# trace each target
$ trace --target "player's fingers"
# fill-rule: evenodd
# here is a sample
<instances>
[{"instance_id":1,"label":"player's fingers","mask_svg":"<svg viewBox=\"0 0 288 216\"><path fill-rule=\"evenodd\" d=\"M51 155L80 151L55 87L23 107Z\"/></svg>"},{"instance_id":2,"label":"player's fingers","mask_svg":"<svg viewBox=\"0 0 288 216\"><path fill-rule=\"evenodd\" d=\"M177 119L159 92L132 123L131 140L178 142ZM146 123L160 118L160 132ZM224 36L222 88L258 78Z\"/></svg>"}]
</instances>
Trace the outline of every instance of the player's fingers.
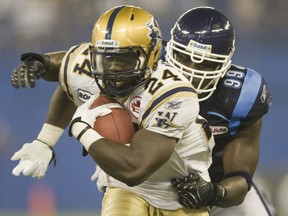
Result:
<instances>
[{"instance_id":1,"label":"player's fingers","mask_svg":"<svg viewBox=\"0 0 288 216\"><path fill-rule=\"evenodd\" d=\"M41 169L37 176L38 179L41 180L45 178L46 169Z\"/></svg>"},{"instance_id":2,"label":"player's fingers","mask_svg":"<svg viewBox=\"0 0 288 216\"><path fill-rule=\"evenodd\" d=\"M186 177L184 179L185 182L191 182L198 181L201 177L196 173L192 173L190 174Z\"/></svg>"},{"instance_id":3,"label":"player's fingers","mask_svg":"<svg viewBox=\"0 0 288 216\"><path fill-rule=\"evenodd\" d=\"M181 193L179 194L178 194L180 198L179 197L179 202L180 204L189 208L197 208L197 205L192 202L192 197L189 199L187 195L188 194ZM194 199L193 199L194 201L196 200Z\"/></svg>"},{"instance_id":4,"label":"player's fingers","mask_svg":"<svg viewBox=\"0 0 288 216\"><path fill-rule=\"evenodd\" d=\"M32 68L28 68L28 69L25 74L25 86L31 88L33 88L35 86L35 82L34 69Z\"/></svg>"},{"instance_id":5,"label":"player's fingers","mask_svg":"<svg viewBox=\"0 0 288 216\"><path fill-rule=\"evenodd\" d=\"M104 104L102 105L97 107L93 109L91 109L90 115L94 117L92 118L95 118L99 116L104 116L109 114L113 111L112 110L108 108L106 104Z\"/></svg>"},{"instance_id":6,"label":"player's fingers","mask_svg":"<svg viewBox=\"0 0 288 216\"><path fill-rule=\"evenodd\" d=\"M18 71L14 70L11 76L11 83L13 87L17 89L18 87L19 89L18 76L17 72Z\"/></svg>"},{"instance_id":7,"label":"player's fingers","mask_svg":"<svg viewBox=\"0 0 288 216\"><path fill-rule=\"evenodd\" d=\"M19 70L18 75L19 83L21 87L25 87L25 81L26 77L25 79L26 68L27 66L23 67L22 66Z\"/></svg>"},{"instance_id":8,"label":"player's fingers","mask_svg":"<svg viewBox=\"0 0 288 216\"><path fill-rule=\"evenodd\" d=\"M180 180L176 178L173 178L172 181L173 186L177 187L176 188L180 187Z\"/></svg>"},{"instance_id":9,"label":"player's fingers","mask_svg":"<svg viewBox=\"0 0 288 216\"><path fill-rule=\"evenodd\" d=\"M38 178L39 174L40 174L40 170L38 166L29 176L31 176L33 178Z\"/></svg>"},{"instance_id":10,"label":"player's fingers","mask_svg":"<svg viewBox=\"0 0 288 216\"><path fill-rule=\"evenodd\" d=\"M24 169L23 165L22 167L20 162L12 171L12 174L15 176L19 176L23 169Z\"/></svg>"},{"instance_id":11,"label":"player's fingers","mask_svg":"<svg viewBox=\"0 0 288 216\"><path fill-rule=\"evenodd\" d=\"M45 174L48 168L48 166L45 166L43 162L39 167L38 169L39 171L37 175L37 177L40 181L41 180L45 178Z\"/></svg>"},{"instance_id":12,"label":"player's fingers","mask_svg":"<svg viewBox=\"0 0 288 216\"><path fill-rule=\"evenodd\" d=\"M22 175L28 176L32 176L36 169L37 169L38 165L38 164L31 161L27 161L25 164L25 168L24 168L22 173L24 174Z\"/></svg>"},{"instance_id":13,"label":"player's fingers","mask_svg":"<svg viewBox=\"0 0 288 216\"><path fill-rule=\"evenodd\" d=\"M21 159L27 159L27 155L26 151L27 152L26 150L29 146L26 144L24 144L21 149L14 153L14 154L10 159L13 161Z\"/></svg>"},{"instance_id":14,"label":"player's fingers","mask_svg":"<svg viewBox=\"0 0 288 216\"><path fill-rule=\"evenodd\" d=\"M24 155L23 155L21 150L18 151L14 153L14 155L9 159L13 161L18 160L22 158L23 158Z\"/></svg>"}]
</instances>

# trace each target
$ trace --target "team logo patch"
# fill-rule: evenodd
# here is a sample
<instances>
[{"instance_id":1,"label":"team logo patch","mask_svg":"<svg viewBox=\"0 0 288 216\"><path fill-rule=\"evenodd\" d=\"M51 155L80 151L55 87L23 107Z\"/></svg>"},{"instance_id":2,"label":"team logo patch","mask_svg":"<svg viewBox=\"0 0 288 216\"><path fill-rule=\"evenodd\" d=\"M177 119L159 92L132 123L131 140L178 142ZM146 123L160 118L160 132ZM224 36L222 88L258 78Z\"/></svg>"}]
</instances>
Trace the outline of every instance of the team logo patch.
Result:
<instances>
[{"instance_id":1,"label":"team logo patch","mask_svg":"<svg viewBox=\"0 0 288 216\"><path fill-rule=\"evenodd\" d=\"M228 133L228 128L224 126L210 126L210 128L212 132L213 135L219 135Z\"/></svg>"},{"instance_id":2,"label":"team logo patch","mask_svg":"<svg viewBox=\"0 0 288 216\"><path fill-rule=\"evenodd\" d=\"M139 113L141 102L141 98L140 96L136 96L134 97L130 100L129 107L130 110L134 117L138 118L139 117Z\"/></svg>"},{"instance_id":3,"label":"team logo patch","mask_svg":"<svg viewBox=\"0 0 288 216\"><path fill-rule=\"evenodd\" d=\"M181 107L182 101L180 101L174 100L176 101L171 101L165 104L164 107L164 108L169 109L177 109Z\"/></svg>"},{"instance_id":4,"label":"team logo patch","mask_svg":"<svg viewBox=\"0 0 288 216\"><path fill-rule=\"evenodd\" d=\"M159 111L158 113L158 117L155 118L155 119L157 123L157 127L164 128L169 128L171 126L174 119L177 115L177 113L175 112L163 112Z\"/></svg>"},{"instance_id":5,"label":"team logo patch","mask_svg":"<svg viewBox=\"0 0 288 216\"><path fill-rule=\"evenodd\" d=\"M88 99L89 101L89 99L93 94L90 93L90 92L80 89L78 89L77 94L78 99L82 102L86 102Z\"/></svg>"}]
</instances>

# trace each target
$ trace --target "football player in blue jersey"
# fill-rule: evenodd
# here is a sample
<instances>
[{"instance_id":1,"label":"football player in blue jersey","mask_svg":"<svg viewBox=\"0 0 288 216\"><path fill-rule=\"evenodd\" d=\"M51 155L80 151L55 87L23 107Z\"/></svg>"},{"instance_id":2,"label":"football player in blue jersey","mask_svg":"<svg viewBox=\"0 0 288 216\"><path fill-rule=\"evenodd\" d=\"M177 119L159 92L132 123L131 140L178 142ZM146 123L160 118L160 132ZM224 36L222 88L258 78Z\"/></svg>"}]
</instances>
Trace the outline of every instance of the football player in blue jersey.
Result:
<instances>
[{"instance_id":1,"label":"football player in blue jersey","mask_svg":"<svg viewBox=\"0 0 288 216\"><path fill-rule=\"evenodd\" d=\"M231 22L219 11L211 7L198 7L189 10L182 15L175 24L171 31L171 38L166 47L166 60L190 81L192 85L197 91L200 103L200 114L208 120L214 136L216 144L213 150L213 162L209 170L212 181L207 183L197 174L192 174L183 179L174 179L173 183L177 190L182 204L187 207L196 208L207 205L206 201L213 193L214 183L222 185L225 189L226 193L225 197L214 204L210 214L224 216L239 215L271 215L268 205L258 192L253 180L253 176L256 169L259 155L260 134L263 117L268 111L271 104L271 95L263 77L255 70L232 64L231 59L235 49L235 33Z\"/></svg>"}]
</instances>

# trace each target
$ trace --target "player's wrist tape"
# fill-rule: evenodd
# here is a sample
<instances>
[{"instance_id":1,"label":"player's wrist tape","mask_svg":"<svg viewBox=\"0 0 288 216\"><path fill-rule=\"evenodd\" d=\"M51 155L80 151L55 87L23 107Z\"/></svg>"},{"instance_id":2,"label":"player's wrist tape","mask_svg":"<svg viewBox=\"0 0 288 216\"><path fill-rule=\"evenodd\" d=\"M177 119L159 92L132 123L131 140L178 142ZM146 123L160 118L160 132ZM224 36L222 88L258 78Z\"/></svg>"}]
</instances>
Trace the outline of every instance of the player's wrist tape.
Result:
<instances>
[{"instance_id":1,"label":"player's wrist tape","mask_svg":"<svg viewBox=\"0 0 288 216\"><path fill-rule=\"evenodd\" d=\"M64 129L55 126L47 123L45 123L42 128L39 134L38 135L37 140L38 140L46 144L52 148L53 148L63 133L64 131Z\"/></svg>"},{"instance_id":2,"label":"player's wrist tape","mask_svg":"<svg viewBox=\"0 0 288 216\"><path fill-rule=\"evenodd\" d=\"M103 138L101 135L91 128L91 126L84 122L74 122L76 123L72 123L70 131L71 134L83 145L87 152L88 152L89 148L93 143L102 138Z\"/></svg>"},{"instance_id":3,"label":"player's wrist tape","mask_svg":"<svg viewBox=\"0 0 288 216\"><path fill-rule=\"evenodd\" d=\"M253 183L253 181L249 174L247 173L249 172L243 171L233 171L235 172L230 172L226 174L225 175L223 179L225 179L236 176L240 176L244 178L246 180L248 187L248 191L250 190Z\"/></svg>"}]
</instances>

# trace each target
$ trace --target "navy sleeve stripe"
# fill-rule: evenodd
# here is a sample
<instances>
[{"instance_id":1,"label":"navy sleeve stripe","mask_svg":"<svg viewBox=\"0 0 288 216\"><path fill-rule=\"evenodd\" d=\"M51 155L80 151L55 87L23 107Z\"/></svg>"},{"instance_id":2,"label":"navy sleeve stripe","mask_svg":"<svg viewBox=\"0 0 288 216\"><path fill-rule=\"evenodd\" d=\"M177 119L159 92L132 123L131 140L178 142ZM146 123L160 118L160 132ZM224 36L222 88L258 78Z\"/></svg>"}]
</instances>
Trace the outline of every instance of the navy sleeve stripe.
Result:
<instances>
[{"instance_id":1,"label":"navy sleeve stripe","mask_svg":"<svg viewBox=\"0 0 288 216\"><path fill-rule=\"evenodd\" d=\"M146 119L146 118L154 108L156 106L168 97L174 94L181 92L191 92L196 93L196 92L193 88L187 87L177 87L179 88L175 88L166 92L156 99L151 105L145 112L143 115L142 119Z\"/></svg>"}]
</instances>

